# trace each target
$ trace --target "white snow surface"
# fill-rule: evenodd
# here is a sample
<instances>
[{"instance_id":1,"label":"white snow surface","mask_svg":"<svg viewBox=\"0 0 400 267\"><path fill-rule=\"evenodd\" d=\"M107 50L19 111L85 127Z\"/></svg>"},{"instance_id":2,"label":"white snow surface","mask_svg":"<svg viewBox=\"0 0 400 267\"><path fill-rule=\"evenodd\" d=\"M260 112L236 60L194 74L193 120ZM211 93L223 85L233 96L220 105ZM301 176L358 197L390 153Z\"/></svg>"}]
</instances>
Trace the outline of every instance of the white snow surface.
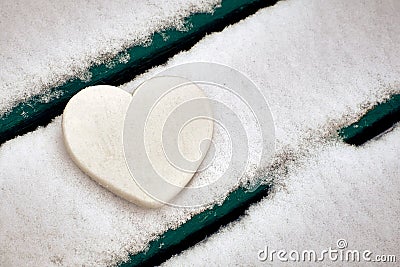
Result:
<instances>
[{"instance_id":1,"label":"white snow surface","mask_svg":"<svg viewBox=\"0 0 400 267\"><path fill-rule=\"evenodd\" d=\"M318 265L329 266L341 266L347 263L342 261L332 262L326 254L324 262L315 263L307 261L299 262L290 261L286 262L279 261L277 255L262 262L258 260L258 252L268 246L268 250L284 250L288 253L293 250L301 252L305 250L315 250L319 258L322 250L331 248L338 249L337 241L341 239L346 240L348 247L342 251L353 250L370 250L372 254L371 259L378 255L396 255L398 261L400 254L399 237L400 227L400 125L380 139L371 141L364 146L358 148L339 143L328 144L315 153L302 168L287 177L287 190L278 192L272 200L267 198L252 206L240 220L230 224L211 237L167 261L163 266L271 266L290 265L303 266ZM367 266L374 263L362 261L353 264L359 266ZM283 257L289 258L289 254Z\"/></svg>"},{"instance_id":2,"label":"white snow surface","mask_svg":"<svg viewBox=\"0 0 400 267\"><path fill-rule=\"evenodd\" d=\"M15 103L60 83L71 77L80 76L87 77L86 70L90 65L113 55L132 45L144 43L149 40L150 35L154 32L169 28L183 29L183 19L192 13L199 12L211 12L219 4L221 0L165 0L161 2L154 0L141 0L137 1L121 0L112 1L100 0L76 1L78 0L62 1L34 0L1 0L0 6L0 111L4 111L12 107Z\"/></svg>"},{"instance_id":3,"label":"white snow surface","mask_svg":"<svg viewBox=\"0 0 400 267\"><path fill-rule=\"evenodd\" d=\"M164 66L157 67L121 88L131 91L141 82L166 67L192 61L212 61L233 67L243 72L258 85L268 100L275 122L278 157L289 150L299 158L306 156L305 163L289 168L289 177L300 177L297 185L294 178L288 180L289 185L299 186L296 192L314 185L307 179L307 171L313 178L320 172L326 172L325 182L331 182L346 191L343 179L364 174L368 183L378 183L374 171L381 172L382 176L390 180L398 174L398 162L393 158L380 168L372 169L378 164L371 162L359 163L358 155L364 159L369 155L364 148L356 149L331 140L330 136L339 128L354 121L370 106L398 90L400 66L399 34L400 6L399 1L301 1L294 0L281 2L272 7L261 10L251 17L205 38L189 51L177 55ZM167 207L158 210L145 210L120 199L99 186L77 168L69 158L63 145L59 116L50 125L3 144L0 148L0 202L10 204L0 206L0 244L7 244L0 247L0 265L98 265L112 264L141 249L157 234L180 224L203 209L199 208L188 209ZM323 188L306 195L308 201L316 201L320 207L337 208L334 212L344 216L350 213L349 206L332 206L330 202L338 202L343 195ZM384 222L373 214L359 215L372 223L371 228L393 229L391 220ZM368 193L365 198L353 200L361 206L369 204L374 205L373 199L367 196L379 195L380 187L365 187ZM317 217L299 212L294 214L298 218L291 227L302 227L302 215L320 226ZM398 184L393 184L385 200L392 199L390 205L398 205ZM323 163L329 157L338 164L319 168L309 162L317 161ZM254 247L261 250L266 239L255 239ZM222 153L214 165L224 164L228 155ZM342 168L340 152L345 154L348 169ZM386 149L380 146L377 150L377 157L386 155ZM213 173L208 173L206 177L196 177L200 179L213 180ZM325 234L324 230L304 227L305 231L319 231ZM215 188L210 194L221 193L222 188ZM271 230L271 235L281 227L277 224ZM197 252L188 251L187 258ZM215 140L224 139L216 133ZM242 262L239 256L234 262ZM179 256L176 261L182 265ZM220 151L224 151L224 142ZM283 204L283 209L290 209Z\"/></svg>"}]
</instances>

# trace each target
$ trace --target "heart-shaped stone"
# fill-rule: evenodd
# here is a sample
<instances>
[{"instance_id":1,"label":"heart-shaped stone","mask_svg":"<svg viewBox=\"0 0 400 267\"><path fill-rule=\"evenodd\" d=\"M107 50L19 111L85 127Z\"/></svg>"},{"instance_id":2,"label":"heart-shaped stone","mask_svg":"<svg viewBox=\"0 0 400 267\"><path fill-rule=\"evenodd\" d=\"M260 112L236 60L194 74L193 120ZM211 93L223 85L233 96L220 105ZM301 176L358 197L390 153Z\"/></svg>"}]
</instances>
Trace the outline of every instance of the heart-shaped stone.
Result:
<instances>
[{"instance_id":1,"label":"heart-shaped stone","mask_svg":"<svg viewBox=\"0 0 400 267\"><path fill-rule=\"evenodd\" d=\"M187 184L198 169L209 149L213 132L213 120L210 101L197 85L181 77L169 76L163 76L154 78L144 83L135 91L125 119L124 138L124 151L128 166L137 184L149 195L161 202L176 205L181 205L172 200Z\"/></svg>"},{"instance_id":2,"label":"heart-shaped stone","mask_svg":"<svg viewBox=\"0 0 400 267\"><path fill-rule=\"evenodd\" d=\"M177 195L181 191L175 189L165 193L162 198L149 193L148 187L143 187L143 181L151 181L156 188L160 177L167 177L168 183L173 183L182 187L188 183L195 173L178 168L168 157L159 153L163 151L162 142L158 137L162 136L167 140L179 140L177 146L181 151L183 157L190 159L196 159L196 163L191 165L191 170L198 168L206 153L199 155L198 146L194 147L196 142L200 139L211 139L213 128L213 122L208 119L194 125L202 128L197 134L193 135L193 125L177 133L168 132L163 134L165 116L160 116L164 119L157 119L163 111L169 111L195 97L204 97L202 90L193 84L184 85L190 90L175 90L173 94L157 102L156 115L147 120L151 130L144 133L146 155L130 150L124 152L124 127L132 127L125 120L127 111L134 109L136 104L138 110L143 107L142 103L154 98L154 94L159 94L160 90L167 92L172 84L176 84L172 80L182 82L181 78L159 77L148 80L137 88L133 96L127 92L116 87L106 85L89 87L81 91L70 100L64 110L62 124L65 145L73 161L87 174L94 180L117 195L140 206L149 207L158 207ZM125 153L129 154L129 164L133 161L141 162L144 156L147 156L160 176L152 177L153 173L142 170L139 178L137 172L130 170L125 157ZM202 107L211 117L211 110L209 104L205 103ZM143 95L149 96L143 100ZM134 101L140 96L140 101ZM175 139L175 135L180 136ZM125 140L130 137L125 136ZM135 142L140 140L130 140Z\"/></svg>"}]
</instances>

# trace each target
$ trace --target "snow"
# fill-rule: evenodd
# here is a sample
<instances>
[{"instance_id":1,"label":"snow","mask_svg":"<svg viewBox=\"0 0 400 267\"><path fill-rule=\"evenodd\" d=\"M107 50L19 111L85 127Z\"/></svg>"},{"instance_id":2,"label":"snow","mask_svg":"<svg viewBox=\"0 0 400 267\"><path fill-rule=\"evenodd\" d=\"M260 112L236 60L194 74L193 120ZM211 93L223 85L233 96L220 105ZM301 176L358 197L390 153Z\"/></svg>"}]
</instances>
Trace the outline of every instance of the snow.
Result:
<instances>
[{"instance_id":1,"label":"snow","mask_svg":"<svg viewBox=\"0 0 400 267\"><path fill-rule=\"evenodd\" d=\"M263 9L251 17L227 28L222 32L210 35L187 52L181 53L172 58L167 65L153 69L122 87L131 91L144 80L168 67L188 62L202 61L220 63L236 69L248 76L261 90L268 101L274 117L278 140L290 144L297 142L300 131L305 126L311 129L318 129L329 120L333 129L362 113L377 101L381 101L391 93L400 92L400 51L397 47L400 40L400 29L396 26L400 21L400 1L385 1L383 5L376 1L337 1L283 1L270 8Z\"/></svg>"},{"instance_id":2,"label":"snow","mask_svg":"<svg viewBox=\"0 0 400 267\"><path fill-rule=\"evenodd\" d=\"M1 203L8 203L0 208L2 216L0 221L1 265L33 265L37 266L54 265L56 258L66 266L81 265L108 264L126 255L126 250L139 251L156 232L164 231L173 224L185 221L190 210L165 208L157 210L142 209L117 197L101 187L80 171L68 156L62 140L61 121L58 117L53 123L46 127L13 140L2 147L0 153Z\"/></svg>"},{"instance_id":3,"label":"snow","mask_svg":"<svg viewBox=\"0 0 400 267\"><path fill-rule=\"evenodd\" d=\"M88 67L95 62L111 56L122 50L135 44L145 43L153 32L169 28L182 28L183 19L193 12L212 12L213 8L220 3L220 0L167 0L162 2L151 0L134 1L122 0L111 1L99 0L80 1L12 0L2 0L0 4L0 108L1 112L13 106L16 102L43 91L72 77L84 75Z\"/></svg>"},{"instance_id":4,"label":"snow","mask_svg":"<svg viewBox=\"0 0 400 267\"><path fill-rule=\"evenodd\" d=\"M336 241L344 238L348 244L348 249L363 251L367 249L373 252L373 256L381 254L400 256L398 236L400 229L400 165L398 161L400 154L400 124L395 129L379 139L371 141L364 146L357 148L341 143L330 143L317 150L304 166L287 177L287 190L278 192L273 199L264 199L250 208L245 217L225 227L216 234L166 262L162 266L265 266L266 264L283 265L277 258L272 262L268 259L264 262L258 261L258 252L267 246L271 250L310 250L321 251L330 247L337 249ZM331 262L326 257L323 266L342 264ZM310 262L296 262L301 266L311 266Z\"/></svg>"},{"instance_id":5,"label":"snow","mask_svg":"<svg viewBox=\"0 0 400 267\"><path fill-rule=\"evenodd\" d=\"M384 148L375 146L376 155L367 154L372 148L353 148L332 140L336 130L355 120L372 105L399 89L400 51L397 47L400 37L398 26L400 7L398 1L292 1L281 2L273 7L264 9L251 17L205 38L189 51L177 55L165 65L154 69L122 87L130 92L141 82L169 66L194 61L209 61L228 65L244 73L257 84L268 100L274 118L277 143L277 162L284 162L287 154L293 155L295 162L285 173L285 166L279 165L277 172L284 183L297 193L305 190L305 198L319 207L326 206L334 216L349 216L344 229L356 229L358 215L350 214L347 203L363 209L375 203L371 196L381 196L383 205L389 203L389 196L398 196L398 185L393 179L398 177L398 164L383 154ZM12 140L0 146L0 202L9 204L0 206L0 244L0 261L1 265L77 265L110 264L142 249L156 234L178 225L202 209L165 207L159 210L144 210L126 202L111 194L84 175L70 160L62 143L60 116L48 126ZM324 214L306 216L299 205L291 209L289 193L287 207L280 192L275 198L261 203L280 203L281 212L293 212L293 221L286 220L294 230L299 229L303 233L320 232L310 226L314 220L316 226L322 227L327 219L317 220ZM371 229L387 228L386 236L394 229L392 223L374 215L363 216L359 213L360 218L369 221ZM256 218L259 227L254 227L253 231L266 231L277 238L293 232L279 232L280 223L271 228ZM239 262L254 248L261 249L267 240L255 238L254 244L231 261ZM215 137L221 151L229 150L222 134L217 133ZM344 230L331 238L350 237L348 242L359 242ZM387 179L387 186L367 186L378 183L376 174ZM358 192L355 184L357 178L366 177L365 184ZM342 196L350 192L355 201L343 203ZM197 179L212 180L217 170ZM228 154L221 153L217 165L227 160ZM244 230L257 222L251 221L246 225L239 223ZM396 209L382 213L393 218ZM373 236L365 239L366 244L373 246ZM365 160L370 157L379 161L359 162L359 157ZM394 151L384 149L386 154L398 157ZM343 191L327 190L334 184ZM355 192L369 193L357 199ZM266 168L258 170L257 175L265 175ZM302 226L303 217L309 220L309 224ZM318 177L324 177L317 191ZM355 187L346 189L346 180ZM252 207L251 212L257 212L260 205ZM324 227L319 234L329 236ZM210 193L221 193L221 188L217 188ZM287 176L292 178L285 182Z\"/></svg>"}]
</instances>

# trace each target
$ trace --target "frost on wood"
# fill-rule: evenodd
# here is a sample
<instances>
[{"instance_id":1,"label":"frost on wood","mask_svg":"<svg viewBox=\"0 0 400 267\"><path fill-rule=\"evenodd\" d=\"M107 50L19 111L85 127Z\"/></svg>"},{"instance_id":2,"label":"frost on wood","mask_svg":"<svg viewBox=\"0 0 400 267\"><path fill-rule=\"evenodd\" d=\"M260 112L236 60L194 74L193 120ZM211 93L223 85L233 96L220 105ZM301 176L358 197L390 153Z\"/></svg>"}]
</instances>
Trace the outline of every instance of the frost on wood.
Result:
<instances>
[{"instance_id":1,"label":"frost on wood","mask_svg":"<svg viewBox=\"0 0 400 267\"><path fill-rule=\"evenodd\" d=\"M235 266L244 264L253 266L280 263L276 256L273 261L259 262L257 254L259 250L264 250L267 245L270 250L314 250L318 252L329 247L336 248L337 239L346 239L349 249L363 251L367 249L375 254L400 255L399 242L395 234L399 232L400 204L399 200L400 188L400 166L396 160L400 157L400 124L393 130L382 137L357 148L341 143L330 143L313 152L314 156L306 161L303 167L287 177L287 190L279 192L271 199L266 199L251 207L246 216L239 221L231 224L209 238L168 261L162 266L175 266L186 265L191 266L206 265L213 266L222 264ZM326 256L324 265L332 264Z\"/></svg>"},{"instance_id":2,"label":"frost on wood","mask_svg":"<svg viewBox=\"0 0 400 267\"><path fill-rule=\"evenodd\" d=\"M331 136L338 128L357 119L370 105L380 101L399 84L400 70L400 53L395 44L400 42L397 24L392 21L398 19L399 1L386 1L382 3L337 0L333 1L305 2L292 0L281 2L273 7L262 10L253 16L207 37L190 50L176 55L166 66L195 61L211 61L224 64L243 72L258 85L268 100L274 117L277 141L277 164L278 174L301 178L300 182L282 181L290 191L307 192L305 204L312 206L315 200L328 195L331 203L346 195L346 172L354 170L351 174L368 187L377 181L376 176L390 178L387 184L382 184L359 199L356 185L352 185L352 205L364 209L362 202L369 203L368 197L381 192L397 193L398 185L391 179L393 174L397 175L397 165L383 159L377 173L369 168L358 170L356 166L377 166L365 158L369 151L375 151L379 159L386 147L379 141L373 150L360 150L338 144ZM67 156L62 142L59 117L49 126L10 141L0 146L0 202L9 204L0 206L0 244L8 244L0 247L1 265L14 264L49 265L53 264L76 265L111 264L127 258L128 254L143 250L151 240L167 229L176 227L187 220L201 209L175 209L168 207L154 211L141 209L116 197L93 182L78 169ZM260 209L260 205L265 205L292 212L294 219L285 224L297 229L303 220L309 219L310 230L314 219L319 228L329 219L318 220L319 210L305 210L292 199L292 207L275 197L251 209L251 213L260 210L260 214L245 221L240 227L269 232L279 240L286 240L296 233L282 231L286 217L272 217L268 228L260 218L273 215L274 210ZM130 92L139 83L166 67L161 65L122 87ZM241 241L241 236L231 235L242 244L252 244L243 255L250 255L249 250L264 244L260 239ZM348 207L329 205L338 217L342 208ZM342 188L340 194L327 190L332 186ZM22 84L12 82L8 87L25 88ZM260 175L270 171L267 165L262 167ZM306 183L301 182L312 174L313 180ZM326 160L338 157L332 166ZM312 218L302 214L306 211L313 212ZM323 177L324 187L315 187L320 185L319 177ZM365 217L368 222L375 222L373 217ZM381 216L395 214L386 210ZM315 154L317 158L313 161L306 161ZM209 256L211 246L204 249ZM203 180L213 180L212 174ZM231 261L244 260L238 256ZM278 167L289 163L289 168ZM385 222L380 216L376 222ZM331 233L325 230L325 239ZM398 155L390 149L392 157ZM309 187L316 191L305 191ZM328 153L319 152L326 148ZM359 163L357 156L364 161ZM226 255L231 255L228 248Z\"/></svg>"},{"instance_id":3,"label":"frost on wood","mask_svg":"<svg viewBox=\"0 0 400 267\"><path fill-rule=\"evenodd\" d=\"M170 0L161 2L152 0L140 1L126 1L120 0L111 2L101 0L81 2L76 0L59 2L18 0L14 1L7 1L0 2L0 22L1 26L0 39L0 114L12 107L18 102L25 100L33 95L44 92L48 89L58 85L73 77L85 76L89 67L94 64L103 63L128 47L148 41L152 33L169 28L182 28L184 19L192 13L203 12L211 13L221 0ZM126 58L119 59L123 62Z\"/></svg>"}]
</instances>

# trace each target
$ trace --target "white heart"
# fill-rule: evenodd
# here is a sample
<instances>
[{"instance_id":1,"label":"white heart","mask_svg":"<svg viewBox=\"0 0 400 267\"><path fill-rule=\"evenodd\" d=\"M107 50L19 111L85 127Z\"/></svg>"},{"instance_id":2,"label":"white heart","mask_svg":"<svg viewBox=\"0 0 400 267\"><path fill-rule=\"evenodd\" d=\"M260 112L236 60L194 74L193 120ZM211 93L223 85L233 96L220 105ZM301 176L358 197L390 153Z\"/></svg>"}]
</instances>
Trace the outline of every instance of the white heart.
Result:
<instances>
[{"instance_id":1,"label":"white heart","mask_svg":"<svg viewBox=\"0 0 400 267\"><path fill-rule=\"evenodd\" d=\"M144 83L135 91L125 119L124 138L124 150L127 163L132 175L139 186L147 193L160 202L167 203L173 205L180 205L172 200L187 184L198 169L210 147L213 130L213 121L210 101L197 85L181 77L169 76L163 76L154 78Z\"/></svg>"},{"instance_id":2,"label":"white heart","mask_svg":"<svg viewBox=\"0 0 400 267\"><path fill-rule=\"evenodd\" d=\"M89 87L81 91L70 100L64 110L62 124L65 145L73 161L87 174L101 185L117 195L140 206L149 207L158 207L165 203L166 198L161 199L148 193L148 190L143 190L143 181L156 181L155 177L146 177L151 174L145 170L141 172L142 177L132 177L125 158L123 140L125 115L129 109L142 108L143 96L139 102L134 99L144 95L150 96L158 92L160 88L169 89L167 81L171 81L171 77L157 77L146 82L137 89L133 96L125 91L115 87L105 85ZM191 90L175 92L174 97L168 97L158 103L158 113L148 120L151 131L146 131L145 136L147 154L157 171L170 182L184 187L193 176L195 172L173 170L174 164L160 154L162 143L158 137L163 133L155 133L155 131L162 131L165 116L161 119L157 119L160 115L159 111L166 111L194 97L205 96L198 86L190 86ZM179 139L183 141L182 154L187 158L199 159L198 150L194 145L199 138L211 140L213 128L212 121L206 120L195 126L204 128L196 136L187 131L181 131ZM138 154L133 151L129 150L129 161L143 159L143 154ZM167 192L168 199L176 196L180 190ZM207 112L211 110L205 103L204 108ZM197 170L199 164L191 166ZM199 163L205 155L201 154Z\"/></svg>"}]
</instances>

